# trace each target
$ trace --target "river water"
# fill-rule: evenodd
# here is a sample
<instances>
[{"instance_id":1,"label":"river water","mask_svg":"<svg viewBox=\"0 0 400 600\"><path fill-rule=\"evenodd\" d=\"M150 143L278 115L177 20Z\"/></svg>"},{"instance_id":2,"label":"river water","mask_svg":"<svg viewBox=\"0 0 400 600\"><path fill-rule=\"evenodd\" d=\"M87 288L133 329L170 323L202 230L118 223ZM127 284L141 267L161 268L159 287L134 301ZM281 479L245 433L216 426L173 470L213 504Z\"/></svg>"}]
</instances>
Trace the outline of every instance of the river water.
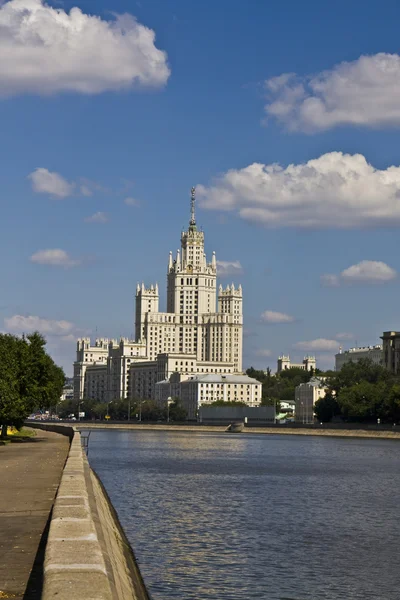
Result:
<instances>
[{"instance_id":1,"label":"river water","mask_svg":"<svg viewBox=\"0 0 400 600\"><path fill-rule=\"evenodd\" d=\"M100 430L91 432L89 459L107 489L136 555L145 581L154 600L340 600L398 600L400 593L399 547L400 541L399 499L400 485L400 443L396 441L340 438L243 434Z\"/></svg>"}]
</instances>

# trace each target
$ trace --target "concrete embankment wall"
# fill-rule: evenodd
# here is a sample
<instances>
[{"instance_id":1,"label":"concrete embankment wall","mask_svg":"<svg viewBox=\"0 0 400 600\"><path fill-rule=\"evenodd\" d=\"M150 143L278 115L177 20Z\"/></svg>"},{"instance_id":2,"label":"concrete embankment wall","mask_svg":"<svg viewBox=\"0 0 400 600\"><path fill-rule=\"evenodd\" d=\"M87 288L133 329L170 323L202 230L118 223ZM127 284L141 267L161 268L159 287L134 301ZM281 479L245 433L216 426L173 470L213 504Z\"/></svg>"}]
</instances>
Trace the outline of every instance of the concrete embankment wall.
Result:
<instances>
[{"instance_id":1,"label":"concrete embankment wall","mask_svg":"<svg viewBox=\"0 0 400 600\"><path fill-rule=\"evenodd\" d=\"M71 427L54 424L36 424L32 426L71 436L71 444L69 453L63 473L53 509L45 554L43 600L150 600L146 590L134 557L114 509L99 479L91 469L81 445L81 435Z\"/></svg>"}]
</instances>

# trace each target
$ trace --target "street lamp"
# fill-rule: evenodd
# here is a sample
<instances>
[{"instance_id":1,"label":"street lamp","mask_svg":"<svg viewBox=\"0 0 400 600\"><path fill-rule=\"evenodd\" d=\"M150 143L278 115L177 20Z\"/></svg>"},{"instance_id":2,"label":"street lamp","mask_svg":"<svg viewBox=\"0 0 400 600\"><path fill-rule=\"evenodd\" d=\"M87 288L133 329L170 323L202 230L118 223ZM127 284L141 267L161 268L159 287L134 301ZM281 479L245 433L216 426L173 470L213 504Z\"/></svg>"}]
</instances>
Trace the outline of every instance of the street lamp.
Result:
<instances>
[{"instance_id":1,"label":"street lamp","mask_svg":"<svg viewBox=\"0 0 400 600\"><path fill-rule=\"evenodd\" d=\"M172 398L170 397L168 397L167 402L167 423L169 423L169 408L170 404L174 403L173 402Z\"/></svg>"},{"instance_id":2,"label":"street lamp","mask_svg":"<svg viewBox=\"0 0 400 600\"><path fill-rule=\"evenodd\" d=\"M81 413L81 409L80 408L83 403L82 399L81 401L78 402L78 421L80 421L81 415L80 417Z\"/></svg>"},{"instance_id":3,"label":"street lamp","mask_svg":"<svg viewBox=\"0 0 400 600\"><path fill-rule=\"evenodd\" d=\"M109 401L107 404L107 411L106 416L107 422L110 418L109 413L109 405L114 401Z\"/></svg>"}]
</instances>

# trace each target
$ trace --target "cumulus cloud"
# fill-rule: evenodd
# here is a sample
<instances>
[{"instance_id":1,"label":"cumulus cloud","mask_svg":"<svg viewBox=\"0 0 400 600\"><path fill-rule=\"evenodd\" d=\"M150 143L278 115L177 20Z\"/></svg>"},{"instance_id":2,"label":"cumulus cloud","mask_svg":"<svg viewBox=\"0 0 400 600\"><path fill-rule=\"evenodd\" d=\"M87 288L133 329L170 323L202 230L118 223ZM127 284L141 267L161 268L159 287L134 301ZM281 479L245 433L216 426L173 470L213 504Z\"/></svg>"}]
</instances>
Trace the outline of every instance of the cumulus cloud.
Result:
<instances>
[{"instance_id":1,"label":"cumulus cloud","mask_svg":"<svg viewBox=\"0 0 400 600\"><path fill-rule=\"evenodd\" d=\"M116 15L114 20L103 20L99 17L86 14L76 6L68 12L61 8L50 7L42 0L10 0L0 3L0 54L2 58L0 65L0 95L5 96L29 93L44 95L62 92L76 92L84 94L95 94L103 92L145 86L159 87L166 83L170 74L166 54L155 46L155 32L142 25L130 14Z\"/></svg>"},{"instance_id":2,"label":"cumulus cloud","mask_svg":"<svg viewBox=\"0 0 400 600\"><path fill-rule=\"evenodd\" d=\"M124 203L128 206L134 207L138 207L140 206L140 202L132 197L127 197L126 199L125 197Z\"/></svg>"},{"instance_id":3,"label":"cumulus cloud","mask_svg":"<svg viewBox=\"0 0 400 600\"><path fill-rule=\"evenodd\" d=\"M38 168L27 177L31 180L33 190L37 193L44 193L59 198L64 198L73 194L75 186L75 184L69 182L57 172L52 172L45 168Z\"/></svg>"},{"instance_id":4,"label":"cumulus cloud","mask_svg":"<svg viewBox=\"0 0 400 600\"><path fill-rule=\"evenodd\" d=\"M47 249L38 251L30 257L30 261L38 264L47 265L66 268L78 266L81 262L79 260L71 258L67 252L61 249Z\"/></svg>"},{"instance_id":5,"label":"cumulus cloud","mask_svg":"<svg viewBox=\"0 0 400 600\"><path fill-rule=\"evenodd\" d=\"M341 62L330 70L323 71L315 75L300 77L293 73L286 73L266 81L266 88L268 96L268 102L265 107L266 114L284 124L291 131L315 132L346 124L370 127L400 126L400 56L396 54L379 53L371 56L362 56L351 62Z\"/></svg>"},{"instance_id":6,"label":"cumulus cloud","mask_svg":"<svg viewBox=\"0 0 400 600\"><path fill-rule=\"evenodd\" d=\"M243 273L243 269L241 263L238 261L223 261L217 260L217 268L219 276L222 277L234 275L239 275Z\"/></svg>"},{"instance_id":7,"label":"cumulus cloud","mask_svg":"<svg viewBox=\"0 0 400 600\"><path fill-rule=\"evenodd\" d=\"M107 215L103 212L99 211L90 216L86 218L85 219L86 222L93 223L105 223L109 220Z\"/></svg>"},{"instance_id":8,"label":"cumulus cloud","mask_svg":"<svg viewBox=\"0 0 400 600\"><path fill-rule=\"evenodd\" d=\"M343 270L339 275L329 274L321 276L321 281L324 285L331 286L337 286L344 283L353 284L381 284L389 282L393 280L397 277L397 271L382 261L374 261L364 260Z\"/></svg>"},{"instance_id":9,"label":"cumulus cloud","mask_svg":"<svg viewBox=\"0 0 400 600\"><path fill-rule=\"evenodd\" d=\"M360 154L352 155L339 152L331 152L302 164L292 164L284 168L278 164L266 164L254 163L242 169L232 169L221 175L208 187L197 185L197 193L203 207L212 210L234 211L243 219L272 228L283 227L316 228L340 228L345 229L367 227L400 226L400 167L392 166L382 170L376 169Z\"/></svg>"},{"instance_id":10,"label":"cumulus cloud","mask_svg":"<svg viewBox=\"0 0 400 600\"><path fill-rule=\"evenodd\" d=\"M261 315L261 320L266 323L289 323L295 321L294 317L284 313L269 310L265 310Z\"/></svg>"},{"instance_id":11,"label":"cumulus cloud","mask_svg":"<svg viewBox=\"0 0 400 600\"><path fill-rule=\"evenodd\" d=\"M45 168L41 167L36 169L27 176L31 182L33 191L37 193L43 193L58 198L65 198L74 195L80 195L88 197L92 196L94 192L107 192L108 190L100 184L82 177L76 181L67 181L63 176L56 172L52 172Z\"/></svg>"},{"instance_id":12,"label":"cumulus cloud","mask_svg":"<svg viewBox=\"0 0 400 600\"><path fill-rule=\"evenodd\" d=\"M44 335L60 336L68 341L75 327L73 323L65 320L53 320L31 315L31 316L14 315L11 317L4 319L4 324L7 330L13 333L28 333L38 331Z\"/></svg>"},{"instance_id":13,"label":"cumulus cloud","mask_svg":"<svg viewBox=\"0 0 400 600\"><path fill-rule=\"evenodd\" d=\"M335 351L339 348L339 344L337 340L326 339L322 338L319 338L314 340L308 341L303 341L295 343L293 347L300 350L311 351L317 351L326 352Z\"/></svg>"}]
</instances>

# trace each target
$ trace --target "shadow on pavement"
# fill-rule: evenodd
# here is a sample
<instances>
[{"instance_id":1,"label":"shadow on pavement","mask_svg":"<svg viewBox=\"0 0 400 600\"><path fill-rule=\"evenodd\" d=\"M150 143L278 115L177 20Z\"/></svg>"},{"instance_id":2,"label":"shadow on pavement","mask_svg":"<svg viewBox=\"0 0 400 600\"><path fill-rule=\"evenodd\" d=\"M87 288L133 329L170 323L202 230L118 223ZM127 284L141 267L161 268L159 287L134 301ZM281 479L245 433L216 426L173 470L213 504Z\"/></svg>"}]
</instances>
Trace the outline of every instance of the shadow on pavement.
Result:
<instances>
[{"instance_id":1,"label":"shadow on pavement","mask_svg":"<svg viewBox=\"0 0 400 600\"><path fill-rule=\"evenodd\" d=\"M51 511L40 541L30 576L27 585L23 598L23 600L40 600L42 596L44 577L44 564L45 552L52 515L52 511Z\"/></svg>"}]
</instances>

